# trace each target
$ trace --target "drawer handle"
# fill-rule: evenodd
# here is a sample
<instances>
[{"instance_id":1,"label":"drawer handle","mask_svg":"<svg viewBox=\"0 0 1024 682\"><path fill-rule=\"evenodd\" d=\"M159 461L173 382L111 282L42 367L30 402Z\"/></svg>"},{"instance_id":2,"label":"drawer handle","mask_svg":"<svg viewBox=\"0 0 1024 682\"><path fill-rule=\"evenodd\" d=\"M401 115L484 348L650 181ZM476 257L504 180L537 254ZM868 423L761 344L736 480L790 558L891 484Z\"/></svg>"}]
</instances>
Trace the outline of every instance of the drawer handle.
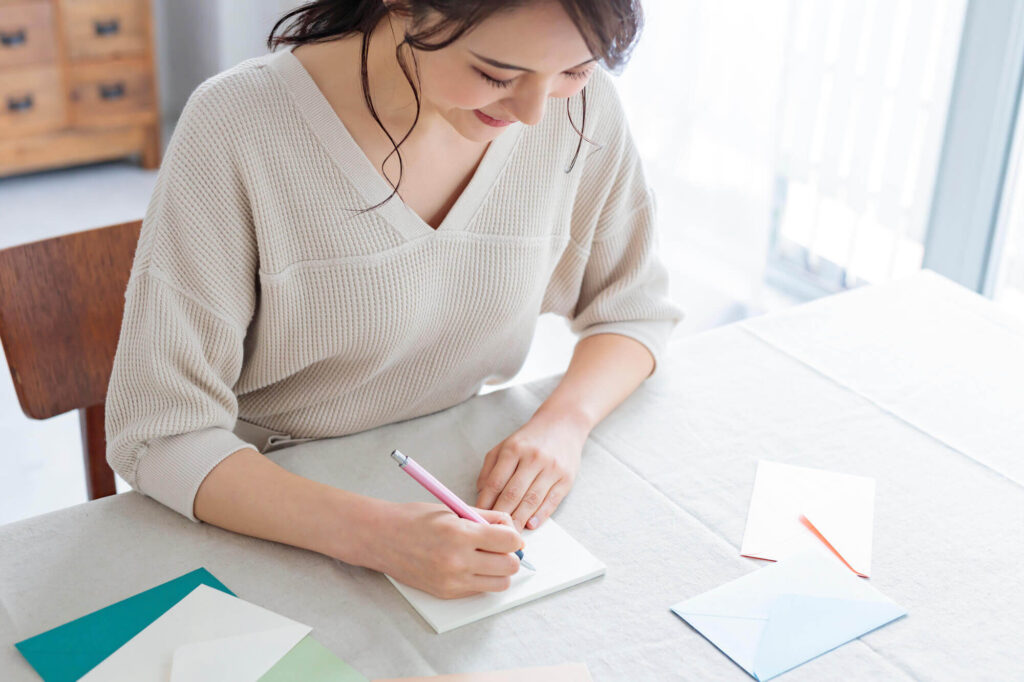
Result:
<instances>
[{"instance_id":1,"label":"drawer handle","mask_svg":"<svg viewBox=\"0 0 1024 682\"><path fill-rule=\"evenodd\" d=\"M16 112L28 110L32 108L34 103L32 95L28 94L21 98L9 97L7 101L7 109L12 112Z\"/></svg>"},{"instance_id":2,"label":"drawer handle","mask_svg":"<svg viewBox=\"0 0 1024 682\"><path fill-rule=\"evenodd\" d=\"M94 22L95 35L102 36L114 35L118 33L120 29L119 19L116 18L105 21L98 20Z\"/></svg>"},{"instance_id":3,"label":"drawer handle","mask_svg":"<svg viewBox=\"0 0 1024 682\"><path fill-rule=\"evenodd\" d=\"M26 32L23 28L11 33L4 32L0 32L0 43L5 47L12 47L22 45L26 42Z\"/></svg>"},{"instance_id":4,"label":"drawer handle","mask_svg":"<svg viewBox=\"0 0 1024 682\"><path fill-rule=\"evenodd\" d=\"M124 97L126 91L124 81L112 84L99 84L99 93L102 100L115 100Z\"/></svg>"}]
</instances>

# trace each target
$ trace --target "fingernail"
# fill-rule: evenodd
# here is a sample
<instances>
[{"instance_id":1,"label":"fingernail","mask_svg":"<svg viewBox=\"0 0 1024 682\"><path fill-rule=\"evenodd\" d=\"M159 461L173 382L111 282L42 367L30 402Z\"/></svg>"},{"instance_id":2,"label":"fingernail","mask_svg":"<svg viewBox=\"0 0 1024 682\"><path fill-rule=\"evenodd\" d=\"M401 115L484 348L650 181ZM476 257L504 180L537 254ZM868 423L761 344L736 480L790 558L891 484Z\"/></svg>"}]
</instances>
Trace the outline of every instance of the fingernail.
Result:
<instances>
[{"instance_id":1,"label":"fingernail","mask_svg":"<svg viewBox=\"0 0 1024 682\"><path fill-rule=\"evenodd\" d=\"M529 528L533 529L537 528L540 522L538 517L534 516L529 520L528 525Z\"/></svg>"}]
</instances>

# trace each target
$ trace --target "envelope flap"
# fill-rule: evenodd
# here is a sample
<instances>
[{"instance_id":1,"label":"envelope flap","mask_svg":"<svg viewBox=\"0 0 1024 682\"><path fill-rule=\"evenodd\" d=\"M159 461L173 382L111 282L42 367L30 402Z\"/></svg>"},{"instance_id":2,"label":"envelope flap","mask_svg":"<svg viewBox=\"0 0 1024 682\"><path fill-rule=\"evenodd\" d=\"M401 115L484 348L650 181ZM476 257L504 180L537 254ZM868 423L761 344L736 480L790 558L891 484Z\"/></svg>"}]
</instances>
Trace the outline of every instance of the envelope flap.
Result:
<instances>
[{"instance_id":1,"label":"envelope flap","mask_svg":"<svg viewBox=\"0 0 1024 682\"><path fill-rule=\"evenodd\" d=\"M768 619L749 618L688 613L680 610L678 606L671 610L688 623L710 642L752 676L754 675L754 666L758 643Z\"/></svg>"},{"instance_id":2,"label":"envelope flap","mask_svg":"<svg viewBox=\"0 0 1024 682\"><path fill-rule=\"evenodd\" d=\"M55 682L71 682L81 678L186 596L199 585L207 585L230 595L234 594L203 567L53 629L15 644L17 648L43 679Z\"/></svg>"},{"instance_id":3,"label":"envelope flap","mask_svg":"<svg viewBox=\"0 0 1024 682\"><path fill-rule=\"evenodd\" d=\"M255 680L269 670L311 631L310 627L297 623L290 623L280 627L189 643L179 646L174 652L171 669L171 682L212 682L236 680Z\"/></svg>"},{"instance_id":4,"label":"envelope flap","mask_svg":"<svg viewBox=\"0 0 1024 682\"><path fill-rule=\"evenodd\" d=\"M906 614L903 608L891 601L861 600L791 594L780 594L775 601L757 647L753 667L758 680L765 681L892 621Z\"/></svg>"}]
</instances>

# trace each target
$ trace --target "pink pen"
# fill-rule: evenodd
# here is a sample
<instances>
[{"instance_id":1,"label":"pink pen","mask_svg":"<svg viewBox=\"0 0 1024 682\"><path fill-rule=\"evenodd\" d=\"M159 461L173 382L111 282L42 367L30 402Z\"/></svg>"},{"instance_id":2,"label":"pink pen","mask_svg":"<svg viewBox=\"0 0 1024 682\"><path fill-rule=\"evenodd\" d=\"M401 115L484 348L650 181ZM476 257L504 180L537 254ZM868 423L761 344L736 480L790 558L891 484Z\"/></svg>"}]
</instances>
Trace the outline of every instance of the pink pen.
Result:
<instances>
[{"instance_id":1,"label":"pink pen","mask_svg":"<svg viewBox=\"0 0 1024 682\"><path fill-rule=\"evenodd\" d=\"M403 454L397 450L393 450L391 456L401 468L445 505L460 517L480 524L490 524L487 520L474 509L468 505L410 457ZM521 565L533 571L537 571L524 557L523 551L518 549L515 553L520 560Z\"/></svg>"}]
</instances>

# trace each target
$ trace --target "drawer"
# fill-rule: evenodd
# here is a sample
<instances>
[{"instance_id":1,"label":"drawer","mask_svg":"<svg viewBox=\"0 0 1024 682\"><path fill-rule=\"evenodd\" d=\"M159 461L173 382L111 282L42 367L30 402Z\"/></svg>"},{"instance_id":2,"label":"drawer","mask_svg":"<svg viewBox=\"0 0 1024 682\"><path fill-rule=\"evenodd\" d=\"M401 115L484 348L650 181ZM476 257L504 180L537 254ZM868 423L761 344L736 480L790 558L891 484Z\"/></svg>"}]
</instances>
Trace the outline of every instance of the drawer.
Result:
<instances>
[{"instance_id":1,"label":"drawer","mask_svg":"<svg viewBox=\"0 0 1024 682\"><path fill-rule=\"evenodd\" d=\"M69 88L72 125L78 127L121 125L155 121L156 107L153 76L147 60L117 60L107 62L72 64L69 70Z\"/></svg>"},{"instance_id":2,"label":"drawer","mask_svg":"<svg viewBox=\"0 0 1024 682\"><path fill-rule=\"evenodd\" d=\"M148 8L144 0L61 0L62 21L64 25L69 59L80 59L140 55L147 51L149 39L148 20Z\"/></svg>"},{"instance_id":3,"label":"drawer","mask_svg":"<svg viewBox=\"0 0 1024 682\"><path fill-rule=\"evenodd\" d=\"M21 0L17 3L0 4L0 68L40 63L55 62L54 35L52 16L52 6L46 2L28 2Z\"/></svg>"},{"instance_id":4,"label":"drawer","mask_svg":"<svg viewBox=\"0 0 1024 682\"><path fill-rule=\"evenodd\" d=\"M66 121L65 99L59 69L52 65L4 69L0 74L0 137L8 137L54 130L63 127Z\"/></svg>"}]
</instances>

